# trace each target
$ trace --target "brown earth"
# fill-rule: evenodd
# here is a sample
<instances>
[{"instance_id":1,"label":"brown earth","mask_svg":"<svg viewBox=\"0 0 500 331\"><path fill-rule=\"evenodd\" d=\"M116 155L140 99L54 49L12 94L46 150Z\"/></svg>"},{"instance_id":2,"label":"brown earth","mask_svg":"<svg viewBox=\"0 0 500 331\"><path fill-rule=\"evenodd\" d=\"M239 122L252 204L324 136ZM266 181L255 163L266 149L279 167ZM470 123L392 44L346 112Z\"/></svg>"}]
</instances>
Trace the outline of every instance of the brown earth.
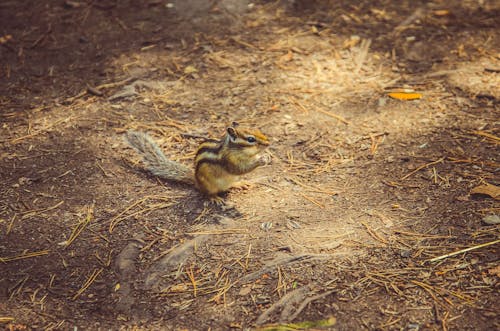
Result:
<instances>
[{"instance_id":1,"label":"brown earth","mask_svg":"<svg viewBox=\"0 0 500 331\"><path fill-rule=\"evenodd\" d=\"M0 325L7 330L45 329L224 330L254 329L271 324L294 322L293 328L320 328L321 320L331 330L499 330L499 224L498 185L489 194L471 194L472 189L483 184L499 185L499 137L500 7L496 1L262 1L249 6L248 1L179 2L171 9L167 1L1 1L0 6L0 142ZM192 187L161 181L146 173L123 140L123 133L130 128L151 133L170 158L189 163L201 137L218 137L232 120L260 128L271 140L272 163L246 177L252 187L229 192L225 209L205 204L205 198ZM421 100L392 99L387 94L403 87L421 93ZM430 261L434 258L467 248L472 250Z\"/></svg>"}]
</instances>

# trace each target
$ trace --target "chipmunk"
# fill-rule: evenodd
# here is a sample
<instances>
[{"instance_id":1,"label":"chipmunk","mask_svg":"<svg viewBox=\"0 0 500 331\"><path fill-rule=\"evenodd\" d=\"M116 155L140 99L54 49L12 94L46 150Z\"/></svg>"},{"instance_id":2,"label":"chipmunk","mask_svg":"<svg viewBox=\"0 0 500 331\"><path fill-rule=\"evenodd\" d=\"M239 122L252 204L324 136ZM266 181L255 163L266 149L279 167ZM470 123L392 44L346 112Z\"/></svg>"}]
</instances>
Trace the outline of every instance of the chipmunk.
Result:
<instances>
[{"instance_id":1,"label":"chipmunk","mask_svg":"<svg viewBox=\"0 0 500 331\"><path fill-rule=\"evenodd\" d=\"M239 128L238 123L233 122L232 126L228 127L225 134L220 141L214 140L208 140L200 144L197 150L194 161L194 170L180 163L168 159L157 144L148 134L129 130L126 135L126 141L142 156L147 169L154 175L167 180L184 183L193 184L211 200L219 204L224 203L219 194L227 191L236 184L239 176L250 172L256 168L267 163L265 159L261 154L270 143L267 137L257 129Z\"/></svg>"}]
</instances>

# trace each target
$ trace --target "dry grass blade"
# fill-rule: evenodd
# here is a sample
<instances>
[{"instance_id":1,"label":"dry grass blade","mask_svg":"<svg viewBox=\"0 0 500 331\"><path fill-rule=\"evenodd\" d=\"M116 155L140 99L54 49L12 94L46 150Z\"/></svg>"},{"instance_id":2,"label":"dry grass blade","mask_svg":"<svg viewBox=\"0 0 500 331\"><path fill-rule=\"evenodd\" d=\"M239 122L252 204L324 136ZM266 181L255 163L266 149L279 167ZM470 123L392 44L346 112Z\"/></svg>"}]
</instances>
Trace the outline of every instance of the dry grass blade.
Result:
<instances>
[{"instance_id":1,"label":"dry grass blade","mask_svg":"<svg viewBox=\"0 0 500 331\"><path fill-rule=\"evenodd\" d=\"M30 253L27 253L11 257L0 257L0 261L1 263L5 263L18 260L35 257L49 254L50 250L43 250L41 251L34 252Z\"/></svg>"},{"instance_id":2,"label":"dry grass blade","mask_svg":"<svg viewBox=\"0 0 500 331\"><path fill-rule=\"evenodd\" d=\"M49 211L57 208L63 204L64 202L65 201L61 201L56 204L52 206L45 208L29 210L22 213L22 219L23 219L34 216L35 215L39 213Z\"/></svg>"},{"instance_id":3,"label":"dry grass blade","mask_svg":"<svg viewBox=\"0 0 500 331\"><path fill-rule=\"evenodd\" d=\"M299 194L305 199L314 204L322 209L326 208L325 207L324 205L312 198L302 193Z\"/></svg>"},{"instance_id":4,"label":"dry grass blade","mask_svg":"<svg viewBox=\"0 0 500 331\"><path fill-rule=\"evenodd\" d=\"M473 133L477 135L482 136L486 138L492 142L496 144L500 144L500 137L494 135L483 131L474 131Z\"/></svg>"},{"instance_id":5,"label":"dry grass blade","mask_svg":"<svg viewBox=\"0 0 500 331\"><path fill-rule=\"evenodd\" d=\"M287 331L310 330L327 330L328 327L333 327L336 323L336 317L330 317L322 320L310 321L306 321L294 323L279 324L275 324L267 325L259 327L254 331Z\"/></svg>"},{"instance_id":6,"label":"dry grass blade","mask_svg":"<svg viewBox=\"0 0 500 331\"><path fill-rule=\"evenodd\" d=\"M112 233L115 227L121 222L131 217L146 213L154 210L161 209L168 207L174 204L173 202L165 203L158 203L150 205L140 210L133 212L127 213L135 207L139 207L149 201L154 199L159 200L167 200L167 201L171 200L171 197L153 196L147 196L133 203L122 211L118 215L111 219L109 227L109 232Z\"/></svg>"},{"instance_id":7,"label":"dry grass blade","mask_svg":"<svg viewBox=\"0 0 500 331\"><path fill-rule=\"evenodd\" d=\"M64 242L64 244L65 248L66 248L71 245L72 242L78 237L88 224L92 221L93 217L94 210L94 206L90 206L86 206L87 212L85 219L79 222L73 230L68 240Z\"/></svg>"},{"instance_id":8,"label":"dry grass blade","mask_svg":"<svg viewBox=\"0 0 500 331\"><path fill-rule=\"evenodd\" d=\"M493 245L499 243L500 243L500 239L493 241L474 246L464 249L450 253L439 256L428 260L430 262L434 262L445 259L446 258L461 254L467 252L481 248Z\"/></svg>"},{"instance_id":9,"label":"dry grass blade","mask_svg":"<svg viewBox=\"0 0 500 331\"><path fill-rule=\"evenodd\" d=\"M379 241L385 244L388 244L388 241L386 240L378 234L372 229L370 228L366 222L361 222L361 224L365 227L367 231L370 235L371 236L378 241Z\"/></svg>"},{"instance_id":10,"label":"dry grass blade","mask_svg":"<svg viewBox=\"0 0 500 331\"><path fill-rule=\"evenodd\" d=\"M236 234L249 234L248 229L238 228L234 228L233 229L229 229L213 230L209 231L193 232L189 232L185 234L189 235L217 235Z\"/></svg>"},{"instance_id":11,"label":"dry grass blade","mask_svg":"<svg viewBox=\"0 0 500 331\"><path fill-rule=\"evenodd\" d=\"M0 323L9 323L15 320L13 317L0 317Z\"/></svg>"},{"instance_id":12,"label":"dry grass blade","mask_svg":"<svg viewBox=\"0 0 500 331\"><path fill-rule=\"evenodd\" d=\"M208 302L212 302L221 303L221 298L224 303L226 303L226 293L237 283L235 282L231 283L229 279L229 277L225 278L224 283L221 287L217 289L217 293L213 297L208 300Z\"/></svg>"},{"instance_id":13,"label":"dry grass blade","mask_svg":"<svg viewBox=\"0 0 500 331\"><path fill-rule=\"evenodd\" d=\"M79 296L85 292L85 290L89 288L90 286L104 269L102 268L100 269L95 269L79 290L78 290L72 298L74 300L76 300Z\"/></svg>"},{"instance_id":14,"label":"dry grass blade","mask_svg":"<svg viewBox=\"0 0 500 331\"><path fill-rule=\"evenodd\" d=\"M315 186L305 184L297 179L292 177L286 177L286 179L312 192L321 193L329 195L333 195L337 193L338 192L323 189Z\"/></svg>"},{"instance_id":15,"label":"dry grass blade","mask_svg":"<svg viewBox=\"0 0 500 331\"><path fill-rule=\"evenodd\" d=\"M31 138L43 133L44 133L55 126L63 122L67 122L74 118L74 116L70 116L70 117L60 119L54 122L44 126L44 127L33 132L29 134L16 138L11 139L9 143L15 144L23 140Z\"/></svg>"},{"instance_id":16,"label":"dry grass blade","mask_svg":"<svg viewBox=\"0 0 500 331\"><path fill-rule=\"evenodd\" d=\"M408 174L402 177L401 180L404 180L408 178L419 171L432 165L443 162L445 158L443 157L436 161L431 162L418 167L414 170Z\"/></svg>"},{"instance_id":17,"label":"dry grass blade","mask_svg":"<svg viewBox=\"0 0 500 331\"><path fill-rule=\"evenodd\" d=\"M193 267L193 265L191 265L189 269L190 270L186 270L186 274L188 275L189 280L190 280L193 287L193 296L196 297L197 297L197 282L195 278Z\"/></svg>"},{"instance_id":18,"label":"dry grass blade","mask_svg":"<svg viewBox=\"0 0 500 331\"><path fill-rule=\"evenodd\" d=\"M322 113L339 121L347 125L351 124L350 123L349 121L345 119L341 116L337 115L325 110L318 108L316 110L321 113Z\"/></svg>"},{"instance_id":19,"label":"dry grass blade","mask_svg":"<svg viewBox=\"0 0 500 331\"><path fill-rule=\"evenodd\" d=\"M453 236L449 236L435 235L420 233L405 231L400 230L396 230L395 233L396 234L400 234L412 237L416 237L422 239L449 239L454 238Z\"/></svg>"}]
</instances>

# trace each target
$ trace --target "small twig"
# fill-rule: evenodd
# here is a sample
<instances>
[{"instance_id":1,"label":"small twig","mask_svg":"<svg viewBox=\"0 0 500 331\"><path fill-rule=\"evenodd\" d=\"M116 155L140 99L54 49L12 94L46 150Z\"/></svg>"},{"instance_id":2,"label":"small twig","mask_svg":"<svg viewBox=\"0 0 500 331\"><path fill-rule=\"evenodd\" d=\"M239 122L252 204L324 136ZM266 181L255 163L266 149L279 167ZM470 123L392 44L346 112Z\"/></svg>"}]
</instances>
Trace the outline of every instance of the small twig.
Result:
<instances>
[{"instance_id":1,"label":"small twig","mask_svg":"<svg viewBox=\"0 0 500 331\"><path fill-rule=\"evenodd\" d=\"M485 137L486 138L493 141L495 143L499 144L500 142L500 137L497 136L483 131L473 131L474 134Z\"/></svg>"},{"instance_id":2,"label":"small twig","mask_svg":"<svg viewBox=\"0 0 500 331\"><path fill-rule=\"evenodd\" d=\"M366 229L369 234L375 239L385 244L388 244L387 240L386 240L383 238L370 228L366 222L361 222L361 223Z\"/></svg>"},{"instance_id":3,"label":"small twig","mask_svg":"<svg viewBox=\"0 0 500 331\"><path fill-rule=\"evenodd\" d=\"M87 206L87 213L85 219L79 222L73 230L68 240L64 242L64 247L66 248L71 245L72 242L78 237L88 224L92 221L93 217L93 213L94 209L93 205L91 206Z\"/></svg>"},{"instance_id":4,"label":"small twig","mask_svg":"<svg viewBox=\"0 0 500 331\"><path fill-rule=\"evenodd\" d=\"M29 253L24 254L12 257L3 257L5 258L0 257L0 263L4 263L13 261L23 259L40 256L49 254L50 251L48 250L43 250L41 251Z\"/></svg>"},{"instance_id":5,"label":"small twig","mask_svg":"<svg viewBox=\"0 0 500 331\"><path fill-rule=\"evenodd\" d=\"M305 199L317 206L321 208L322 209L326 208L325 207L324 205L312 198L302 193L299 194Z\"/></svg>"},{"instance_id":6,"label":"small twig","mask_svg":"<svg viewBox=\"0 0 500 331\"><path fill-rule=\"evenodd\" d=\"M193 288L193 296L196 297L197 297L197 282L195 278L193 267L193 265L190 265L192 266L188 269L190 270L186 270L186 273L192 284Z\"/></svg>"},{"instance_id":7,"label":"small twig","mask_svg":"<svg viewBox=\"0 0 500 331\"><path fill-rule=\"evenodd\" d=\"M493 241L474 246L464 249L454 252L439 256L428 260L430 262L434 262L463 253L481 248L500 243L500 239Z\"/></svg>"},{"instance_id":8,"label":"small twig","mask_svg":"<svg viewBox=\"0 0 500 331\"><path fill-rule=\"evenodd\" d=\"M347 125L351 123L342 117L338 115L332 113L328 111L317 108L317 111L329 116L336 119L341 122Z\"/></svg>"},{"instance_id":9,"label":"small twig","mask_svg":"<svg viewBox=\"0 0 500 331\"><path fill-rule=\"evenodd\" d=\"M185 234L190 235L218 235L237 234L247 234L248 230L247 229L239 228L228 228L230 229L225 229L206 231L192 232L188 232Z\"/></svg>"},{"instance_id":10,"label":"small twig","mask_svg":"<svg viewBox=\"0 0 500 331\"><path fill-rule=\"evenodd\" d=\"M65 117L47 125L44 127L40 129L36 130L32 133L16 138L11 139L9 142L13 144L25 139L31 138L39 134L43 133L47 131L53 127L63 122L66 122L75 118L74 116L68 116L70 117Z\"/></svg>"},{"instance_id":11,"label":"small twig","mask_svg":"<svg viewBox=\"0 0 500 331\"><path fill-rule=\"evenodd\" d=\"M250 256L251 251L252 247L251 243L250 242L248 249L245 259L245 267L244 265L245 271L248 270L248 267Z\"/></svg>"},{"instance_id":12,"label":"small twig","mask_svg":"<svg viewBox=\"0 0 500 331\"><path fill-rule=\"evenodd\" d=\"M441 162L444 161L445 157L439 159L439 160L428 163L421 166L420 166L408 174L402 177L401 180L404 180L408 178L419 171L431 165L433 165Z\"/></svg>"},{"instance_id":13,"label":"small twig","mask_svg":"<svg viewBox=\"0 0 500 331\"><path fill-rule=\"evenodd\" d=\"M104 269L102 268L98 270L96 268L82 286L75 294L72 299L75 300L90 286Z\"/></svg>"}]
</instances>

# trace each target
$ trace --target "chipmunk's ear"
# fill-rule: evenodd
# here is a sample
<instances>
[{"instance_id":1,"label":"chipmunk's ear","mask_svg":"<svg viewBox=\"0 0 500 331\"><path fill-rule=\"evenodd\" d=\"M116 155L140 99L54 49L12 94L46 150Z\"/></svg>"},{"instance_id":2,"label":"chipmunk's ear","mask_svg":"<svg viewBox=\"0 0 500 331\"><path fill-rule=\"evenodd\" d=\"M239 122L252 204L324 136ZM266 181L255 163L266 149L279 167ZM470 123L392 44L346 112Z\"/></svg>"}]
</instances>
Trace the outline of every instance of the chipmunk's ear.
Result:
<instances>
[{"instance_id":1,"label":"chipmunk's ear","mask_svg":"<svg viewBox=\"0 0 500 331\"><path fill-rule=\"evenodd\" d=\"M235 121L232 122L232 127L235 128L237 128L239 125L239 123Z\"/></svg>"},{"instance_id":2,"label":"chipmunk's ear","mask_svg":"<svg viewBox=\"0 0 500 331\"><path fill-rule=\"evenodd\" d=\"M227 130L228 133L230 137L231 137L233 141L237 138L237 134L235 128L233 127L228 127Z\"/></svg>"}]
</instances>

